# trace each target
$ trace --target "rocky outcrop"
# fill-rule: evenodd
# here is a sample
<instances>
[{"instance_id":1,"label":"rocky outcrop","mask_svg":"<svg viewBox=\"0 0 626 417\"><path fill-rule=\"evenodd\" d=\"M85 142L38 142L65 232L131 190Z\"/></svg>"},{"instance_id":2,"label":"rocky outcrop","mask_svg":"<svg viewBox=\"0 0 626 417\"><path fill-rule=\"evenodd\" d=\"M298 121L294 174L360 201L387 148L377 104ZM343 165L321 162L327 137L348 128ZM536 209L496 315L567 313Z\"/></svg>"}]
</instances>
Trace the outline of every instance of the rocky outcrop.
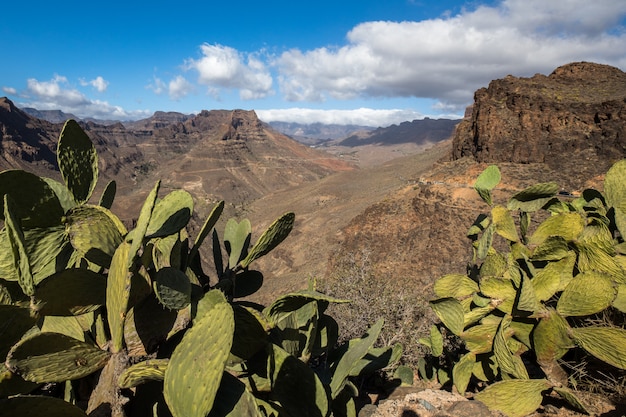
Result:
<instances>
[{"instance_id":1,"label":"rocky outcrop","mask_svg":"<svg viewBox=\"0 0 626 417\"><path fill-rule=\"evenodd\" d=\"M508 162L525 164L532 163L544 163L552 169L578 173L587 176L605 172L613 163L626 155L626 74L617 68L594 63L578 62L559 67L548 76L538 74L530 78L520 78L511 76L491 82L488 87L477 90L470 117L466 117L456 129L451 156L454 160L471 155L479 162L493 163Z\"/></svg>"}]
</instances>

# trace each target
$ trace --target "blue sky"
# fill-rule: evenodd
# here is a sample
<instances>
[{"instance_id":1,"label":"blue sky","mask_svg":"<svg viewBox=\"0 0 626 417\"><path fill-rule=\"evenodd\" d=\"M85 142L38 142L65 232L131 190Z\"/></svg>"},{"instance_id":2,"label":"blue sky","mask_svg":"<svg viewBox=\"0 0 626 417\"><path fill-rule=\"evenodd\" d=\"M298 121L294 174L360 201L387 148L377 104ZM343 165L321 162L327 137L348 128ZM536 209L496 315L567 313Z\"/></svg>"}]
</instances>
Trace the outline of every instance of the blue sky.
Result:
<instances>
[{"instance_id":1,"label":"blue sky","mask_svg":"<svg viewBox=\"0 0 626 417\"><path fill-rule=\"evenodd\" d=\"M254 109L263 120L357 124L382 126L425 117L459 117L472 101L474 91L505 75L530 76L536 73L548 74L556 67L572 61L595 61L626 69L626 0L454 0L263 1L141 2L110 0L106 2L62 1L7 2L0 16L0 92L22 107L65 110L81 117L126 120L148 117L156 110L194 113L204 109Z\"/></svg>"}]
</instances>

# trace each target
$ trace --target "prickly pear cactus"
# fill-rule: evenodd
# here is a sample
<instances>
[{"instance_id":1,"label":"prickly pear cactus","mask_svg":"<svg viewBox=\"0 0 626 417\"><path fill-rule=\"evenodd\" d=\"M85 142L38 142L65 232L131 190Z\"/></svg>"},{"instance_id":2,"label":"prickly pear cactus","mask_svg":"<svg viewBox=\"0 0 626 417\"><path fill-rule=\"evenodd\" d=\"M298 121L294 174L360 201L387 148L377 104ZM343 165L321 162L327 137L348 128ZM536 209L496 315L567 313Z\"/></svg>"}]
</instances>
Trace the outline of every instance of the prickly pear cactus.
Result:
<instances>
[{"instance_id":1,"label":"prickly pear cactus","mask_svg":"<svg viewBox=\"0 0 626 417\"><path fill-rule=\"evenodd\" d=\"M582 349L612 367L626 370L626 330L609 324L598 325L599 317L610 308L625 312L626 264L624 233L626 224L626 159L615 164L606 175L604 187L605 195L595 190L586 190L577 198L558 198L559 186L554 183L536 184L513 195L505 206L492 202L491 191L501 179L496 167L489 167L479 177L474 188L491 207L489 215L480 215L467 234L473 243L474 259L468 275L453 274L442 277L433 285L437 299L431 301L431 307L445 328L463 342L465 350L457 354L452 369L428 369L422 366L422 374L452 376L452 381L459 392L464 393L473 381L495 382L475 397L491 407L511 416L523 416L533 411L540 405L543 394L554 391L574 408L586 412L585 406L567 386L570 381L566 372L557 362L573 349ZM448 353L442 350L440 333L435 329L428 338L423 338L421 342L430 348L435 357L445 357ZM537 227L531 227L531 217L540 211L545 211L548 215ZM494 245L495 238L503 239L509 248L509 252L499 252ZM537 375L536 369L541 369L542 375Z\"/></svg>"}]
</instances>

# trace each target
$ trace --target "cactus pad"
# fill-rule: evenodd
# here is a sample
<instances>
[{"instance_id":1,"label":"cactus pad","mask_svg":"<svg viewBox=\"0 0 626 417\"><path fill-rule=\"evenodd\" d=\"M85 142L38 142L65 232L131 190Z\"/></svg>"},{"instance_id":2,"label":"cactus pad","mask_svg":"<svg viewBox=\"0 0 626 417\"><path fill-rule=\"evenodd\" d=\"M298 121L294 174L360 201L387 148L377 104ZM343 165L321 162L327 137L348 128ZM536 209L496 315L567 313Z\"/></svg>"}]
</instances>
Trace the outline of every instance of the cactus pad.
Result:
<instances>
[{"instance_id":1,"label":"cactus pad","mask_svg":"<svg viewBox=\"0 0 626 417\"><path fill-rule=\"evenodd\" d=\"M107 362L109 357L108 353L91 344L85 343L62 334L42 332L22 340L12 348L7 357L6 364L10 370L19 374L26 380L40 383L51 382L60 382L82 378L102 368Z\"/></svg>"},{"instance_id":2,"label":"cactus pad","mask_svg":"<svg viewBox=\"0 0 626 417\"><path fill-rule=\"evenodd\" d=\"M231 348L235 323L232 309L228 303L218 303L187 331L171 356L170 362L165 373L164 386L164 397L174 417L204 417L211 411Z\"/></svg>"},{"instance_id":3,"label":"cactus pad","mask_svg":"<svg viewBox=\"0 0 626 417\"><path fill-rule=\"evenodd\" d=\"M85 203L90 197L95 187L98 176L98 167L97 154L92 142L75 120L68 120L65 124L59 138L57 150L57 158L62 177L77 203Z\"/></svg>"},{"instance_id":4,"label":"cactus pad","mask_svg":"<svg viewBox=\"0 0 626 417\"><path fill-rule=\"evenodd\" d=\"M189 279L185 273L175 268L169 267L165 267L156 272L153 284L154 291L158 299L164 307L174 310L179 310L189 305L191 298L191 284Z\"/></svg>"},{"instance_id":5,"label":"cactus pad","mask_svg":"<svg viewBox=\"0 0 626 417\"><path fill-rule=\"evenodd\" d=\"M42 281L37 287L35 296L38 304L37 309L40 315L52 315L56 316L79 315L92 311L105 304L106 288L106 277L102 275L86 269L66 269L51 276Z\"/></svg>"}]
</instances>

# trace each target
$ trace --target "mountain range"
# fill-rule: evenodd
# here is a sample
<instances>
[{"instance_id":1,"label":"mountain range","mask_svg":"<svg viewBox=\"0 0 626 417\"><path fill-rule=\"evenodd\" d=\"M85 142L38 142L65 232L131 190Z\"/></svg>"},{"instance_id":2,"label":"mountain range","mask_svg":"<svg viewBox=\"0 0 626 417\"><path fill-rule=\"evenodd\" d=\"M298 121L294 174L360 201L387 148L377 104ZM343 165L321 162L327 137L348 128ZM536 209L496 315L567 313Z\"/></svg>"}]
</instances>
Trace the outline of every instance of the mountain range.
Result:
<instances>
[{"instance_id":1,"label":"mountain range","mask_svg":"<svg viewBox=\"0 0 626 417\"><path fill-rule=\"evenodd\" d=\"M426 143L419 151L369 166L360 165L343 154L326 152L330 147L315 148L302 144L259 120L253 111L233 110L212 110L193 115L157 112L150 118L130 123L99 124L89 120L80 122L99 150L101 176L118 181L119 197L112 209L131 222L156 179L163 179L163 189L185 188L195 196L197 217L204 219L215 202L223 198L227 203L225 219L231 216L248 217L258 231L287 210L296 212L296 227L285 243L261 261L260 269L266 273L266 282L258 295L263 302L280 291L305 287L310 277L331 277L345 259L368 258L373 273L383 281L427 295L433 280L446 273L463 272L471 249L464 232L485 207L472 188L473 181L488 164L498 164L504 180L495 191L495 199L504 200L514 192L537 182L555 181L568 193L577 193L588 187L598 187L608 166L626 155L626 74L616 68L592 63L573 63L558 68L551 74L527 78L505 77L476 92L474 102L462 121L416 121L348 136L342 152L351 147L379 153L409 139L409 128L435 126L410 140ZM24 168L46 176L57 176L55 155L56 141L62 125L31 116L5 98L0 100L0 169ZM444 126L451 133L441 141Z\"/></svg>"}]
</instances>

